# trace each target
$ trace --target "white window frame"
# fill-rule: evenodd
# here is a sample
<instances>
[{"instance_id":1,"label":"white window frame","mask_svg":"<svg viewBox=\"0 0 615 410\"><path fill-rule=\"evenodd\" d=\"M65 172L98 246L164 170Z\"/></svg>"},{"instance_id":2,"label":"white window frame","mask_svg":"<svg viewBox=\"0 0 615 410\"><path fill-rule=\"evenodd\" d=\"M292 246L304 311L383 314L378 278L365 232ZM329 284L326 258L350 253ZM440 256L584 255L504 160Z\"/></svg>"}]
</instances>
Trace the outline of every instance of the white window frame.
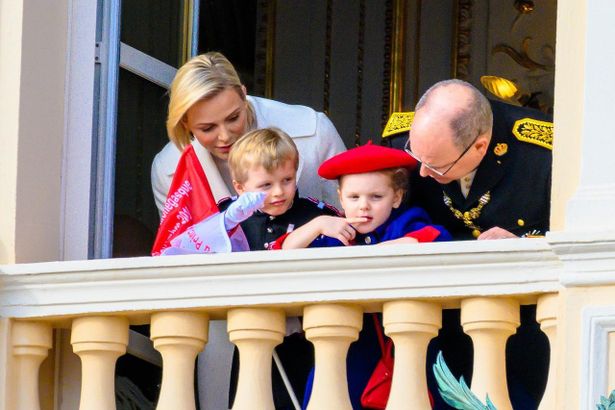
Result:
<instances>
[{"instance_id":1,"label":"white window frame","mask_svg":"<svg viewBox=\"0 0 615 410\"><path fill-rule=\"evenodd\" d=\"M168 89L176 71L173 67L126 44L120 43L121 0L98 0L98 2L71 2L71 12L69 20L68 68L65 95L68 106L65 119L66 128L63 158L62 205L62 245L61 254L63 260L74 260L112 257L113 239L115 141L116 133L118 81L120 67L160 86ZM199 1L191 1L192 13L192 37L191 56L197 53Z\"/></svg>"}]
</instances>

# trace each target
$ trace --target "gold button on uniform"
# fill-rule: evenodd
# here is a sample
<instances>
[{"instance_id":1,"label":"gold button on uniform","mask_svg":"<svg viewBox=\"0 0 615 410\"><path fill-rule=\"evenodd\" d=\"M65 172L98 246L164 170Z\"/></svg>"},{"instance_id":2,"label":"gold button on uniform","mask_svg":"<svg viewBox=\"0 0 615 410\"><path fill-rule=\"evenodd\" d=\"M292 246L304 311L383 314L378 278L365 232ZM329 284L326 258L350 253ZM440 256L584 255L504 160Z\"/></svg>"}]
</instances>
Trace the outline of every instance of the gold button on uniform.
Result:
<instances>
[{"instance_id":1,"label":"gold button on uniform","mask_svg":"<svg viewBox=\"0 0 615 410\"><path fill-rule=\"evenodd\" d=\"M520 225L521 227L525 225L525 223L523 219L518 219L517 223L519 227Z\"/></svg>"},{"instance_id":2,"label":"gold button on uniform","mask_svg":"<svg viewBox=\"0 0 615 410\"><path fill-rule=\"evenodd\" d=\"M472 234L474 238L478 238L479 237L481 233L478 229L474 229L472 232Z\"/></svg>"}]
</instances>

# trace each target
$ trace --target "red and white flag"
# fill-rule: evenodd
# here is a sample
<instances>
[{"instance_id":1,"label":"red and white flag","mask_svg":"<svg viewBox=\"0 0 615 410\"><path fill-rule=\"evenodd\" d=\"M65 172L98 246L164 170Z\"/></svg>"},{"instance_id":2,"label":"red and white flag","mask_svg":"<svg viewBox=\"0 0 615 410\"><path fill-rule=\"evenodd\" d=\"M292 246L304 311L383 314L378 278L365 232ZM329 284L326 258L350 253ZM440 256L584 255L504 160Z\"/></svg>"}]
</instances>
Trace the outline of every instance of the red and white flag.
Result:
<instances>
[{"instance_id":1,"label":"red and white flag","mask_svg":"<svg viewBox=\"0 0 615 410\"><path fill-rule=\"evenodd\" d=\"M224 226L224 219L220 213L205 174L192 145L188 145L180 157L163 210L160 224L152 250L152 256L188 253L207 253L230 252L234 250L246 250L247 242L243 233L240 229L234 230L230 238ZM200 229L195 230L195 224L199 224Z\"/></svg>"}]
</instances>

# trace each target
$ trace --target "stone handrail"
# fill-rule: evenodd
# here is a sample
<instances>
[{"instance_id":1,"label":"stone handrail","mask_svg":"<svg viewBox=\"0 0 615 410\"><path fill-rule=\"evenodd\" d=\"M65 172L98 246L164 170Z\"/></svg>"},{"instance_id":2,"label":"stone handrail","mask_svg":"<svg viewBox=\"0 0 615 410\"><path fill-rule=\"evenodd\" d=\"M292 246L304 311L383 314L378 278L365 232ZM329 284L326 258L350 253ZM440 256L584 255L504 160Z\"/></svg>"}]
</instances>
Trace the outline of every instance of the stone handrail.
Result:
<instances>
[{"instance_id":1,"label":"stone handrail","mask_svg":"<svg viewBox=\"0 0 615 410\"><path fill-rule=\"evenodd\" d=\"M414 247L405 245L297 250L272 252L262 251L230 254L153 257L11 265L0 266L0 316L17 318L70 316L79 314L195 308L212 308L224 306L276 305L331 301L379 301L403 298L446 298L452 300L467 296L535 294L558 291L560 275L564 272L562 263L546 239L528 239L476 242L423 244Z\"/></svg>"}]
</instances>

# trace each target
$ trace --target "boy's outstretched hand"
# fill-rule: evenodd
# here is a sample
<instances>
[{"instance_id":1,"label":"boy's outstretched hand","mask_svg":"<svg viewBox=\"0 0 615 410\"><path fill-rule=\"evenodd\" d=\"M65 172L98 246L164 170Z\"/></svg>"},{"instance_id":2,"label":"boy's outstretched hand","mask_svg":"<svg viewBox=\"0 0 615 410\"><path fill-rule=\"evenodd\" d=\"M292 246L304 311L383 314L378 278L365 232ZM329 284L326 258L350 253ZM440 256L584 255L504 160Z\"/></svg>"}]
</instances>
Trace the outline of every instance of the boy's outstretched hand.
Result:
<instances>
[{"instance_id":1,"label":"boy's outstretched hand","mask_svg":"<svg viewBox=\"0 0 615 410\"><path fill-rule=\"evenodd\" d=\"M247 219L257 210L263 207L267 194L264 192L245 192L237 198L234 202L230 204L224 214L224 220L225 228L229 231L235 228L240 223Z\"/></svg>"}]
</instances>

